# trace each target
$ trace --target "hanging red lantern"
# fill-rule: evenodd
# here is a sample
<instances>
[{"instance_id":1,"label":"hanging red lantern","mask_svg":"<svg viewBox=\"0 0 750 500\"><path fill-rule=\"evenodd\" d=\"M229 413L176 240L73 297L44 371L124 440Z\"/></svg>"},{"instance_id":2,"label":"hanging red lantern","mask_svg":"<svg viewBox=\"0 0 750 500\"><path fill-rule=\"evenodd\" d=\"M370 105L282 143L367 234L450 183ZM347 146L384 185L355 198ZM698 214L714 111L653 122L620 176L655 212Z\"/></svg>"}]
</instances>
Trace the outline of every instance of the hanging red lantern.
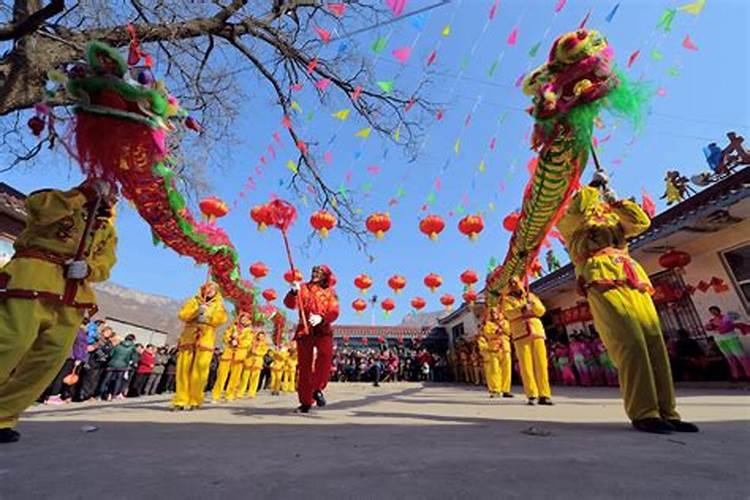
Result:
<instances>
[{"instance_id":1,"label":"hanging red lantern","mask_svg":"<svg viewBox=\"0 0 750 500\"><path fill-rule=\"evenodd\" d=\"M444 294L440 299L441 304L444 306L447 311L450 311L452 307L455 302L455 298L450 294Z\"/></svg>"},{"instance_id":2,"label":"hanging red lantern","mask_svg":"<svg viewBox=\"0 0 750 500\"><path fill-rule=\"evenodd\" d=\"M257 225L257 229L260 231L264 231L268 225L273 225L273 216L272 212L270 208L266 203L261 205L257 205L252 208L250 214L252 219Z\"/></svg>"},{"instance_id":3,"label":"hanging red lantern","mask_svg":"<svg viewBox=\"0 0 750 500\"><path fill-rule=\"evenodd\" d=\"M269 269L263 262L259 261L252 264L249 269L251 275L257 280L261 279L267 276L269 272Z\"/></svg>"},{"instance_id":4,"label":"hanging red lantern","mask_svg":"<svg viewBox=\"0 0 750 500\"><path fill-rule=\"evenodd\" d=\"M225 202L219 198L214 196L210 196L201 200L199 204L200 210L205 217L211 222L226 215L229 211L229 209Z\"/></svg>"},{"instance_id":5,"label":"hanging red lantern","mask_svg":"<svg viewBox=\"0 0 750 500\"><path fill-rule=\"evenodd\" d=\"M325 210L318 210L311 215L310 220L311 225L320 235L323 238L327 237L330 230L334 228L337 222L337 220L333 214Z\"/></svg>"},{"instance_id":6,"label":"hanging red lantern","mask_svg":"<svg viewBox=\"0 0 750 500\"><path fill-rule=\"evenodd\" d=\"M443 230L445 228L445 224L443 220L440 216L436 215L428 215L420 221L419 226L420 231L429 237L433 241L437 240L438 236Z\"/></svg>"},{"instance_id":7,"label":"hanging red lantern","mask_svg":"<svg viewBox=\"0 0 750 500\"><path fill-rule=\"evenodd\" d=\"M472 270L467 269L460 275L460 279L462 283L466 286L471 288L475 284L478 282L478 275Z\"/></svg>"},{"instance_id":8,"label":"hanging red lantern","mask_svg":"<svg viewBox=\"0 0 750 500\"><path fill-rule=\"evenodd\" d=\"M285 281L291 284L297 282L297 283L302 282L304 278L302 274L297 268L293 270L288 270L284 273L283 277Z\"/></svg>"},{"instance_id":9,"label":"hanging red lantern","mask_svg":"<svg viewBox=\"0 0 750 500\"><path fill-rule=\"evenodd\" d=\"M419 297L414 297L411 301L411 305L414 309L418 311L422 309L426 306L426 302L423 298Z\"/></svg>"},{"instance_id":10,"label":"hanging red lantern","mask_svg":"<svg viewBox=\"0 0 750 500\"><path fill-rule=\"evenodd\" d=\"M34 116L27 121L27 124L31 131L34 136L39 137L44 129L45 127L45 120L37 116Z\"/></svg>"},{"instance_id":11,"label":"hanging red lantern","mask_svg":"<svg viewBox=\"0 0 750 500\"><path fill-rule=\"evenodd\" d=\"M359 298L357 298L351 304L353 309L355 310L357 314L361 316L363 313L367 308L367 304L363 299Z\"/></svg>"},{"instance_id":12,"label":"hanging red lantern","mask_svg":"<svg viewBox=\"0 0 750 500\"><path fill-rule=\"evenodd\" d=\"M366 222L366 226L367 230L374 234L377 239L382 239L387 231L391 229L391 221L389 213L377 212L367 217Z\"/></svg>"},{"instance_id":13,"label":"hanging red lantern","mask_svg":"<svg viewBox=\"0 0 750 500\"><path fill-rule=\"evenodd\" d=\"M472 289L470 289L465 292L464 292L462 297L464 301L470 304L472 304L477 301L478 296L477 292Z\"/></svg>"},{"instance_id":14,"label":"hanging red lantern","mask_svg":"<svg viewBox=\"0 0 750 500\"><path fill-rule=\"evenodd\" d=\"M265 289L262 293L263 298L269 302L276 300L277 296L277 295L276 291L272 288L267 288L269 289Z\"/></svg>"},{"instance_id":15,"label":"hanging red lantern","mask_svg":"<svg viewBox=\"0 0 750 500\"><path fill-rule=\"evenodd\" d=\"M381 307L385 312L386 315L390 315L390 313L394 310L396 306L395 302L392 299L388 298L381 302Z\"/></svg>"},{"instance_id":16,"label":"hanging red lantern","mask_svg":"<svg viewBox=\"0 0 750 500\"><path fill-rule=\"evenodd\" d=\"M442 277L435 273L431 273L424 277L424 283L430 290L433 294L442 284Z\"/></svg>"},{"instance_id":17,"label":"hanging red lantern","mask_svg":"<svg viewBox=\"0 0 750 500\"><path fill-rule=\"evenodd\" d=\"M363 295L367 293L368 289L372 286L373 282L371 278L366 274L363 273L355 277L354 281L354 285L359 289Z\"/></svg>"},{"instance_id":18,"label":"hanging red lantern","mask_svg":"<svg viewBox=\"0 0 750 500\"><path fill-rule=\"evenodd\" d=\"M406 285L406 280L403 276L399 275L395 275L390 277L387 283L390 288L393 289L396 294L399 294Z\"/></svg>"},{"instance_id":19,"label":"hanging red lantern","mask_svg":"<svg viewBox=\"0 0 750 500\"><path fill-rule=\"evenodd\" d=\"M678 250L670 249L659 257L658 261L661 266L667 269L682 269L688 265L692 260L690 255L686 252Z\"/></svg>"},{"instance_id":20,"label":"hanging red lantern","mask_svg":"<svg viewBox=\"0 0 750 500\"><path fill-rule=\"evenodd\" d=\"M468 215L460 220L458 226L460 232L465 235L468 236L471 241L476 241L479 234L484 228L484 223L483 218L479 215Z\"/></svg>"},{"instance_id":21,"label":"hanging red lantern","mask_svg":"<svg viewBox=\"0 0 750 500\"><path fill-rule=\"evenodd\" d=\"M507 215L503 220L503 227L507 230L512 232L516 229L518 222L520 218L520 212L514 211Z\"/></svg>"}]
</instances>

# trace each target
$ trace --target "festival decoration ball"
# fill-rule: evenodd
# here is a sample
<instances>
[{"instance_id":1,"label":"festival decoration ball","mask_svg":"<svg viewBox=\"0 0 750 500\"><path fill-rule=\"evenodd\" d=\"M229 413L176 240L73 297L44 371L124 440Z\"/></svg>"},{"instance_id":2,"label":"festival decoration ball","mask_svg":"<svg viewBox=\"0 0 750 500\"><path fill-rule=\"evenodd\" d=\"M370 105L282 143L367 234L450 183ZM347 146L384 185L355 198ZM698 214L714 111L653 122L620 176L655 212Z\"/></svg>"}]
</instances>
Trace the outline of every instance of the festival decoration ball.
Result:
<instances>
[{"instance_id":1,"label":"festival decoration ball","mask_svg":"<svg viewBox=\"0 0 750 500\"><path fill-rule=\"evenodd\" d=\"M297 269L292 270L290 269L284 273L283 277L285 281L291 284L297 282L302 282L304 278L301 272Z\"/></svg>"},{"instance_id":2,"label":"festival decoration ball","mask_svg":"<svg viewBox=\"0 0 750 500\"><path fill-rule=\"evenodd\" d=\"M367 302L360 298L356 298L352 303L352 307L357 313L357 314L361 316L363 312L367 309Z\"/></svg>"},{"instance_id":3,"label":"festival decoration ball","mask_svg":"<svg viewBox=\"0 0 750 500\"><path fill-rule=\"evenodd\" d=\"M401 292L406 285L406 280L403 276L399 275L395 275L390 277L388 281L388 286L397 294L401 293Z\"/></svg>"},{"instance_id":4,"label":"festival decoration ball","mask_svg":"<svg viewBox=\"0 0 750 500\"><path fill-rule=\"evenodd\" d=\"M153 73L148 69L143 69L138 72L137 77L137 81L142 85L146 86L150 86L154 84L155 80Z\"/></svg>"},{"instance_id":5,"label":"festival decoration ball","mask_svg":"<svg viewBox=\"0 0 750 500\"><path fill-rule=\"evenodd\" d=\"M367 293L367 290L372 286L373 282L371 278L366 274L363 273L355 277L354 284L363 294Z\"/></svg>"},{"instance_id":6,"label":"festival decoration ball","mask_svg":"<svg viewBox=\"0 0 750 500\"><path fill-rule=\"evenodd\" d=\"M267 288L269 289L265 289L262 293L263 298L269 302L276 300L277 296L277 295L276 291L272 288Z\"/></svg>"},{"instance_id":7,"label":"festival decoration ball","mask_svg":"<svg viewBox=\"0 0 750 500\"><path fill-rule=\"evenodd\" d=\"M478 282L478 275L472 270L467 269L460 275L460 279L463 284L470 287Z\"/></svg>"},{"instance_id":8,"label":"festival decoration ball","mask_svg":"<svg viewBox=\"0 0 750 500\"><path fill-rule=\"evenodd\" d=\"M269 269L263 262L259 261L252 264L249 269L251 275L256 279L261 279L267 276L269 272Z\"/></svg>"},{"instance_id":9,"label":"festival decoration ball","mask_svg":"<svg viewBox=\"0 0 750 500\"><path fill-rule=\"evenodd\" d=\"M388 298L381 302L381 307L386 313L390 313L394 310L396 306L395 302L392 299Z\"/></svg>"},{"instance_id":10,"label":"festival decoration ball","mask_svg":"<svg viewBox=\"0 0 750 500\"><path fill-rule=\"evenodd\" d=\"M481 233L484 228L484 223L483 218L479 215L468 215L460 220L458 226L460 232L468 237L472 241L476 241L478 237L479 233Z\"/></svg>"},{"instance_id":11,"label":"festival decoration ball","mask_svg":"<svg viewBox=\"0 0 750 500\"><path fill-rule=\"evenodd\" d=\"M414 297L411 301L411 305L414 309L418 311L422 309L426 306L426 302L423 298L419 297Z\"/></svg>"},{"instance_id":12,"label":"festival decoration ball","mask_svg":"<svg viewBox=\"0 0 750 500\"><path fill-rule=\"evenodd\" d=\"M437 240L438 236L443 230L445 227L445 223L441 217L437 215L428 215L420 221L419 226L420 231L429 237L433 241Z\"/></svg>"},{"instance_id":13,"label":"festival decoration ball","mask_svg":"<svg viewBox=\"0 0 750 500\"><path fill-rule=\"evenodd\" d=\"M691 260L692 260L690 254L686 252L678 250L670 249L659 257L658 261L661 266L667 269L683 268L690 264Z\"/></svg>"},{"instance_id":14,"label":"festival decoration ball","mask_svg":"<svg viewBox=\"0 0 750 500\"><path fill-rule=\"evenodd\" d=\"M506 230L511 232L515 230L518 224L520 218L520 214L517 210L507 215L503 220L503 226Z\"/></svg>"},{"instance_id":15,"label":"festival decoration ball","mask_svg":"<svg viewBox=\"0 0 750 500\"><path fill-rule=\"evenodd\" d=\"M475 290L471 289L464 292L462 297L464 301L470 304L472 304L477 300L478 296L477 292Z\"/></svg>"},{"instance_id":16,"label":"festival decoration ball","mask_svg":"<svg viewBox=\"0 0 750 500\"><path fill-rule=\"evenodd\" d=\"M40 136L45 126L45 122L41 117L34 116L28 120L27 124L31 131L34 136Z\"/></svg>"},{"instance_id":17,"label":"festival decoration ball","mask_svg":"<svg viewBox=\"0 0 750 500\"><path fill-rule=\"evenodd\" d=\"M225 202L219 198L214 196L210 196L200 200L199 207L203 215L210 220L223 217L229 212L229 209Z\"/></svg>"},{"instance_id":18,"label":"festival decoration ball","mask_svg":"<svg viewBox=\"0 0 750 500\"><path fill-rule=\"evenodd\" d=\"M337 220L333 214L325 210L318 210L311 215L310 220L311 225L320 235L323 238L327 237L330 230L334 228L337 222Z\"/></svg>"},{"instance_id":19,"label":"festival decoration ball","mask_svg":"<svg viewBox=\"0 0 750 500\"><path fill-rule=\"evenodd\" d=\"M377 212L367 217L366 222L366 226L367 230L374 234L377 239L382 239L387 231L391 229L391 221L389 213Z\"/></svg>"},{"instance_id":20,"label":"festival decoration ball","mask_svg":"<svg viewBox=\"0 0 750 500\"><path fill-rule=\"evenodd\" d=\"M272 214L269 206L265 204L261 204L253 207L250 212L251 219L257 224L257 229L260 231L264 231L267 227L269 225L273 224Z\"/></svg>"},{"instance_id":21,"label":"festival decoration ball","mask_svg":"<svg viewBox=\"0 0 750 500\"><path fill-rule=\"evenodd\" d=\"M447 309L445 310L450 310L455 302L455 298L450 294L444 294L440 299L441 304Z\"/></svg>"},{"instance_id":22,"label":"festival decoration ball","mask_svg":"<svg viewBox=\"0 0 750 500\"><path fill-rule=\"evenodd\" d=\"M435 273L431 273L424 277L424 283L430 290L433 294L442 284L442 280L441 276Z\"/></svg>"}]
</instances>

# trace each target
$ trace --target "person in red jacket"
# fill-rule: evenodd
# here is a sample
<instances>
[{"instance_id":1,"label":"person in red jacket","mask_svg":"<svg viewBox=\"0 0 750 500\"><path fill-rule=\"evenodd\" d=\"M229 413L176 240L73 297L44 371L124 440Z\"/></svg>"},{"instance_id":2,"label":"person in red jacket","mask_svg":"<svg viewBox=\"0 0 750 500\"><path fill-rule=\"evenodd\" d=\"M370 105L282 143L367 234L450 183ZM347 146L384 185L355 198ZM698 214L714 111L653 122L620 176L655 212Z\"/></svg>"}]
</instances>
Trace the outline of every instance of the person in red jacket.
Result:
<instances>
[{"instance_id":1,"label":"person in red jacket","mask_svg":"<svg viewBox=\"0 0 750 500\"><path fill-rule=\"evenodd\" d=\"M310 281L302 285L295 283L284 299L284 304L291 309L295 309L301 301L300 321L297 327L295 336L298 348L298 396L300 404L298 410L303 413L308 413L314 401L318 407L323 407L326 403L323 392L328 382L333 353L333 338L332 323L339 317L339 301L333 286L335 279L329 267L324 265L313 267ZM305 318L307 327L305 331Z\"/></svg>"},{"instance_id":2,"label":"person in red jacket","mask_svg":"<svg viewBox=\"0 0 750 500\"><path fill-rule=\"evenodd\" d=\"M138 397L143 395L143 390L148 379L153 370L155 363L155 346L149 343L141 354L134 379L133 380L132 396Z\"/></svg>"}]
</instances>

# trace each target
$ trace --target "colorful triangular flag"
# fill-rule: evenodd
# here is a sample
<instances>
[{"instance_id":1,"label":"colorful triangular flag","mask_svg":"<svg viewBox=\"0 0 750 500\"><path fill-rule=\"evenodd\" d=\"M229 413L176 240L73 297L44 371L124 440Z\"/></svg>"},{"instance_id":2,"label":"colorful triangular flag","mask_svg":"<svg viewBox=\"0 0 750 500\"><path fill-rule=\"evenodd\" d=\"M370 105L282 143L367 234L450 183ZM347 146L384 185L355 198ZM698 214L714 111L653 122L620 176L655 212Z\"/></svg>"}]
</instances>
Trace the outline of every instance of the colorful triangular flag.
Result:
<instances>
[{"instance_id":1,"label":"colorful triangular flag","mask_svg":"<svg viewBox=\"0 0 750 500\"><path fill-rule=\"evenodd\" d=\"M682 47L683 47L688 50L694 51L698 51L699 49L697 45L695 45L691 39L689 34L687 35L686 35L682 42Z\"/></svg>"},{"instance_id":2,"label":"colorful triangular flag","mask_svg":"<svg viewBox=\"0 0 750 500\"><path fill-rule=\"evenodd\" d=\"M370 134L372 130L370 127L365 128L361 129L355 133L355 137L360 137L365 138L369 137Z\"/></svg>"},{"instance_id":3,"label":"colorful triangular flag","mask_svg":"<svg viewBox=\"0 0 750 500\"><path fill-rule=\"evenodd\" d=\"M340 120L345 121L348 117L350 113L350 109L346 108L348 109L343 109L332 114L333 117Z\"/></svg>"},{"instance_id":4,"label":"colorful triangular flag","mask_svg":"<svg viewBox=\"0 0 750 500\"><path fill-rule=\"evenodd\" d=\"M388 39L385 37L380 37L373 43L372 48L373 52L380 54L385 48L387 45Z\"/></svg>"},{"instance_id":5,"label":"colorful triangular flag","mask_svg":"<svg viewBox=\"0 0 750 500\"><path fill-rule=\"evenodd\" d=\"M606 15L605 20L609 23L611 22L620 6L620 3L617 3L607 16Z\"/></svg>"},{"instance_id":6,"label":"colorful triangular flag","mask_svg":"<svg viewBox=\"0 0 750 500\"><path fill-rule=\"evenodd\" d=\"M388 93L392 92L393 88L394 88L394 84L393 80L389 80L387 81L377 81L376 83L380 88L383 92Z\"/></svg>"},{"instance_id":7,"label":"colorful triangular flag","mask_svg":"<svg viewBox=\"0 0 750 500\"><path fill-rule=\"evenodd\" d=\"M442 36L446 37L450 35L451 33L451 28L450 23L443 28L443 29L441 33Z\"/></svg>"},{"instance_id":8,"label":"colorful triangular flag","mask_svg":"<svg viewBox=\"0 0 750 500\"><path fill-rule=\"evenodd\" d=\"M706 3L706 0L697 0L691 3L686 4L678 8L679 11L694 15L699 15L703 9Z\"/></svg>"},{"instance_id":9,"label":"colorful triangular flag","mask_svg":"<svg viewBox=\"0 0 750 500\"><path fill-rule=\"evenodd\" d=\"M392 51L392 55L402 64L405 64L408 60L411 54L412 48L408 46L404 47L398 48Z\"/></svg>"}]
</instances>

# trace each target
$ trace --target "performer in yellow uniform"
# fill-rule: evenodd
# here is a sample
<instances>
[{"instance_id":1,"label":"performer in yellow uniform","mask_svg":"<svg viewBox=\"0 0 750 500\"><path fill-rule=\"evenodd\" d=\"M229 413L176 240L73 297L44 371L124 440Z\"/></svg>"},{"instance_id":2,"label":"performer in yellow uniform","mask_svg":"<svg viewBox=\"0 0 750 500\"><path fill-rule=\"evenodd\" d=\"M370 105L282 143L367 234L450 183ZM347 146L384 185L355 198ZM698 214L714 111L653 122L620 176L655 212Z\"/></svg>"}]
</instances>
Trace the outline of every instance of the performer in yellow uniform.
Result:
<instances>
[{"instance_id":1,"label":"performer in yellow uniform","mask_svg":"<svg viewBox=\"0 0 750 500\"><path fill-rule=\"evenodd\" d=\"M628 254L627 239L636 236L646 230L650 224L649 218L637 203L627 200L617 200L613 192L606 188L602 194L596 187L607 187L606 175L596 174L591 186L582 188L573 198L566 213L557 225L566 242L567 249L575 266L580 291L587 297L595 326L618 371L626 412L634 427L645 432L666 433L671 431L698 432L697 426L681 420L677 411L669 360L656 310L650 295L652 289L648 276L640 265Z\"/></svg>"},{"instance_id":2,"label":"performer in yellow uniform","mask_svg":"<svg viewBox=\"0 0 750 500\"><path fill-rule=\"evenodd\" d=\"M177 315L186 324L178 342L178 350L176 380L176 391L172 403L174 409L180 410L184 409L188 410L200 407L204 399L204 391L207 381L215 344L215 329L226 321L227 316L222 297L215 283L210 282L203 285L197 295L187 301Z\"/></svg>"},{"instance_id":3,"label":"performer in yellow uniform","mask_svg":"<svg viewBox=\"0 0 750 500\"><path fill-rule=\"evenodd\" d=\"M510 328L508 323L502 315L499 307L492 307L487 310L487 316L482 327L482 334L485 339L488 356L485 362L485 372L491 395L501 395L506 398L512 398L511 390L511 378L512 374L511 363ZM490 377L489 373L493 373L494 381L493 388L489 386Z\"/></svg>"},{"instance_id":4,"label":"performer in yellow uniform","mask_svg":"<svg viewBox=\"0 0 750 500\"><path fill-rule=\"evenodd\" d=\"M45 190L32 193L25 201L27 216L26 227L15 242L15 255L0 271L0 442L15 442L21 435L14 430L19 414L34 402L59 371L69 353L86 311L95 312L95 295L89 283L107 280L115 261L116 234L113 223L114 196L110 196L108 183L91 181L69 191ZM77 255L81 241L85 238L83 255ZM87 233L87 220L95 217Z\"/></svg>"},{"instance_id":5,"label":"performer in yellow uniform","mask_svg":"<svg viewBox=\"0 0 750 500\"><path fill-rule=\"evenodd\" d=\"M536 295L526 291L519 277L513 277L510 281L502 298L503 313L510 323L510 329L520 368L524 391L528 399L528 404L533 405L538 400L539 405L552 405L548 373L548 361L545 344L545 332L540 318L545 314L545 307Z\"/></svg>"},{"instance_id":6,"label":"performer in yellow uniform","mask_svg":"<svg viewBox=\"0 0 750 500\"><path fill-rule=\"evenodd\" d=\"M298 359L296 347L294 342L291 342L289 346L288 354L282 375L282 388L283 392L296 392L296 376Z\"/></svg>"},{"instance_id":7,"label":"performer in yellow uniform","mask_svg":"<svg viewBox=\"0 0 750 500\"><path fill-rule=\"evenodd\" d=\"M271 366L271 382L270 387L272 395L279 395L282 388L282 375L286 361L288 358L289 354L285 346L281 346L272 352L273 362Z\"/></svg>"},{"instance_id":8,"label":"performer in yellow uniform","mask_svg":"<svg viewBox=\"0 0 750 500\"><path fill-rule=\"evenodd\" d=\"M237 392L240 387L240 383L246 357L253 338L253 334L251 329L252 319L250 314L246 312L239 312L234 322L225 331L223 335L223 351L220 357L216 380L212 392L212 402L219 402L223 392L227 401L233 401L237 396Z\"/></svg>"},{"instance_id":9,"label":"performer in yellow uniform","mask_svg":"<svg viewBox=\"0 0 750 500\"><path fill-rule=\"evenodd\" d=\"M261 373L264 363L264 358L269 349L264 331L257 331L255 335L244 363L244 368L240 385L240 396L252 398L256 396Z\"/></svg>"}]
</instances>

